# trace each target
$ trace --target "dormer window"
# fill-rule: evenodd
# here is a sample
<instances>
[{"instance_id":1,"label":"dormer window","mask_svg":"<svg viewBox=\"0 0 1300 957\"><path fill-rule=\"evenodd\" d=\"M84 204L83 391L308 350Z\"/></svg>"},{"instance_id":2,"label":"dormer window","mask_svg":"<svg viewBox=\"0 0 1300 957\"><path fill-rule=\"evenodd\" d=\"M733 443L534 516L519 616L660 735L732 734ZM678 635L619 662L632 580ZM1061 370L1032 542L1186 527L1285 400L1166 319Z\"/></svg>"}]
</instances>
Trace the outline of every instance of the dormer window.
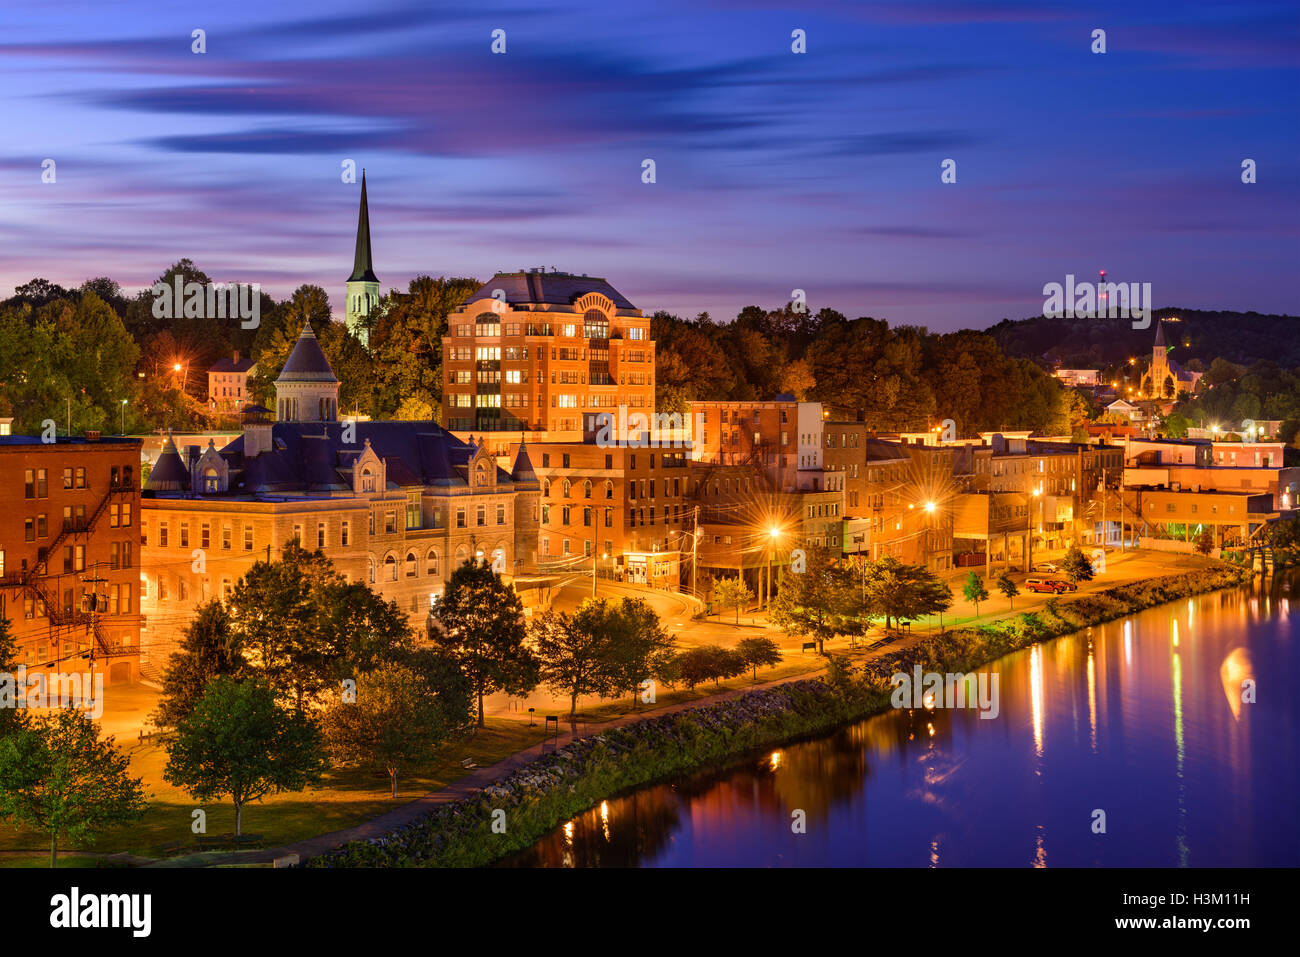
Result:
<instances>
[{"instance_id":1,"label":"dormer window","mask_svg":"<svg viewBox=\"0 0 1300 957\"><path fill-rule=\"evenodd\" d=\"M203 471L202 481L203 491L206 493L215 493L220 491L220 479L216 470L210 467Z\"/></svg>"},{"instance_id":2,"label":"dormer window","mask_svg":"<svg viewBox=\"0 0 1300 957\"><path fill-rule=\"evenodd\" d=\"M488 482L487 470L481 462L477 467L476 472L476 484L479 486L485 486Z\"/></svg>"},{"instance_id":3,"label":"dormer window","mask_svg":"<svg viewBox=\"0 0 1300 957\"><path fill-rule=\"evenodd\" d=\"M375 477L369 467L365 467L361 474L361 492L375 492Z\"/></svg>"}]
</instances>

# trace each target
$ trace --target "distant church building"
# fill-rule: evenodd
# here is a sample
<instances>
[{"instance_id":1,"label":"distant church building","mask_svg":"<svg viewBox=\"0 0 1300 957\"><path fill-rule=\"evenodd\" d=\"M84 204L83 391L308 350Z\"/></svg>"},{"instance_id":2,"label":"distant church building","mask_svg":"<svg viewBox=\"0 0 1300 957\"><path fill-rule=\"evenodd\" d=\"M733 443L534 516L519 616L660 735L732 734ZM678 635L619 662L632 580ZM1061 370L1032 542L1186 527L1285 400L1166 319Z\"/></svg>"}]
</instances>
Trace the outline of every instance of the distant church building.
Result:
<instances>
[{"instance_id":1,"label":"distant church building","mask_svg":"<svg viewBox=\"0 0 1300 957\"><path fill-rule=\"evenodd\" d=\"M379 282L373 270L365 172L363 169L359 214L354 259L354 268L346 284L346 308L345 321L347 329L365 344L368 338L367 332L361 325L362 321L378 303L380 295Z\"/></svg>"},{"instance_id":2,"label":"distant church building","mask_svg":"<svg viewBox=\"0 0 1300 957\"><path fill-rule=\"evenodd\" d=\"M1158 399L1173 399L1185 392L1194 394L1203 373L1187 371L1176 361L1170 358L1163 331L1163 323L1157 319L1157 332L1153 350L1151 365L1142 383L1142 393L1144 397Z\"/></svg>"}]
</instances>

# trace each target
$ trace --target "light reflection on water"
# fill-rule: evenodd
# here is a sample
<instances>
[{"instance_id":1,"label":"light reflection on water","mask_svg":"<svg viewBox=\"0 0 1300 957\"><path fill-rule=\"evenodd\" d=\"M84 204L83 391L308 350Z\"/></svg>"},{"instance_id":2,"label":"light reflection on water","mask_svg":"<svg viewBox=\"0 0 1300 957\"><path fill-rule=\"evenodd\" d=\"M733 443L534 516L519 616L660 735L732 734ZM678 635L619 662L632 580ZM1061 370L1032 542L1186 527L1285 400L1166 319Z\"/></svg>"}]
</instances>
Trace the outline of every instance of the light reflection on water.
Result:
<instances>
[{"instance_id":1,"label":"light reflection on water","mask_svg":"<svg viewBox=\"0 0 1300 957\"><path fill-rule=\"evenodd\" d=\"M877 716L816 740L780 748L733 768L640 790L580 815L508 863L527 866L1300 866L1300 834L1296 822L1300 704L1292 689L1300 658L1286 591L1271 593L1256 586L1171 604L1007 657L1000 662L1001 715L986 721L972 711L915 709ZM1260 682L1255 703L1241 703L1242 681ZM806 813L807 833L793 833L792 814ZM1093 833L1095 811L1105 811L1106 834Z\"/></svg>"}]
</instances>

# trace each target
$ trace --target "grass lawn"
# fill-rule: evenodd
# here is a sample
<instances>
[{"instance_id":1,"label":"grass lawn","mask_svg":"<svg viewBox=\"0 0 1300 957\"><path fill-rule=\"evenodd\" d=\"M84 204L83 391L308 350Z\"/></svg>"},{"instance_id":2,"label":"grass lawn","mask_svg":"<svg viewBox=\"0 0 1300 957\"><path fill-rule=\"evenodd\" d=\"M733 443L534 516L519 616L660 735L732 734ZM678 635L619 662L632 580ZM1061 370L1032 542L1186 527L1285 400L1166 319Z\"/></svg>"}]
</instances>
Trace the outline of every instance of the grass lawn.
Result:
<instances>
[{"instance_id":1,"label":"grass lawn","mask_svg":"<svg viewBox=\"0 0 1300 957\"><path fill-rule=\"evenodd\" d=\"M445 747L431 763L398 779L398 798L390 798L388 777L354 769L339 769L329 772L321 785L299 793L271 796L244 809L243 832L262 835L271 847L357 824L451 783L466 773L460 762L467 757L479 765L488 765L539 742L545 734L542 727L489 718L487 728L479 730L471 739ZM192 811L202 808L207 814L206 831L210 836L234 832L234 813L232 804L201 804L162 779L167 754L157 740L148 742L118 741L130 757L133 775L143 778L149 807L141 822L101 834L92 846L67 846L68 860L83 862L67 866L96 866L98 859L74 857L77 850L105 853L128 852L143 857L161 857L164 843L192 840ZM0 867L48 865L48 839L44 835L0 825L0 850L34 850L34 857L0 854Z\"/></svg>"}]
</instances>

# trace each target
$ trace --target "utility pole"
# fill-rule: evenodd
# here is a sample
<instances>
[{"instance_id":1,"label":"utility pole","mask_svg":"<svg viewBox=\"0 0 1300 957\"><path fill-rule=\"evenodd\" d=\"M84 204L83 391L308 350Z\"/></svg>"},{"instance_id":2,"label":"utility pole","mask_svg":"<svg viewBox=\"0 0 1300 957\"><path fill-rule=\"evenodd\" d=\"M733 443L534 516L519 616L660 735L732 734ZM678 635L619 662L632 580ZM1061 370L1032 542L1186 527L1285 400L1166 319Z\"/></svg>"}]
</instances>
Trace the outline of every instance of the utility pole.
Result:
<instances>
[{"instance_id":1,"label":"utility pole","mask_svg":"<svg viewBox=\"0 0 1300 957\"><path fill-rule=\"evenodd\" d=\"M592 588L592 597L596 599L597 595L598 562L599 558L598 543L598 521L595 507L593 505L588 512L591 516L593 529L592 536L593 579Z\"/></svg>"},{"instance_id":2,"label":"utility pole","mask_svg":"<svg viewBox=\"0 0 1300 957\"><path fill-rule=\"evenodd\" d=\"M107 579L99 578L97 572L98 563L91 567L95 577L84 577L80 580L91 585L90 606L91 619L89 631L89 711L93 713L95 705L94 694L95 645L96 641L95 623L99 599L97 584L106 583Z\"/></svg>"},{"instance_id":3,"label":"utility pole","mask_svg":"<svg viewBox=\"0 0 1300 957\"><path fill-rule=\"evenodd\" d=\"M697 551L699 536L699 507L697 504L694 508L694 515L692 539L692 581L691 588L693 597L698 597L697 592Z\"/></svg>"}]
</instances>

